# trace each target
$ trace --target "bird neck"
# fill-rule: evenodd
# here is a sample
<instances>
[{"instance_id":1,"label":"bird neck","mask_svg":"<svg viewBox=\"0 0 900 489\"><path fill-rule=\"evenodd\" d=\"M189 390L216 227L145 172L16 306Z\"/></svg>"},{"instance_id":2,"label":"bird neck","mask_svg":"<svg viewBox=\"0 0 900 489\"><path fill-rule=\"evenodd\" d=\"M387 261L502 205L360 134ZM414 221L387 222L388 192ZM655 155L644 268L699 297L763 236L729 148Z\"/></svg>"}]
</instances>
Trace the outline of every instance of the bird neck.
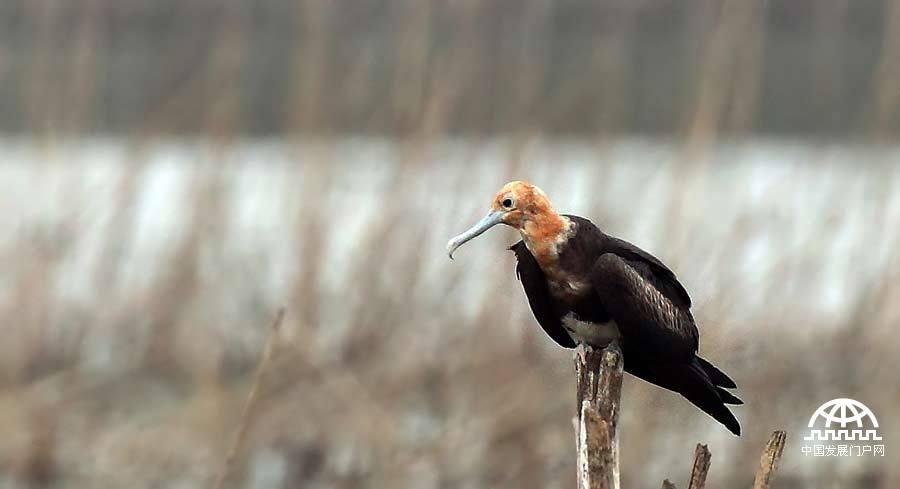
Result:
<instances>
[{"instance_id":1,"label":"bird neck","mask_svg":"<svg viewBox=\"0 0 900 489\"><path fill-rule=\"evenodd\" d=\"M571 237L575 224L568 218L551 210L532 215L524 221L520 231L526 246L542 267L550 266L556 263L561 246Z\"/></svg>"}]
</instances>

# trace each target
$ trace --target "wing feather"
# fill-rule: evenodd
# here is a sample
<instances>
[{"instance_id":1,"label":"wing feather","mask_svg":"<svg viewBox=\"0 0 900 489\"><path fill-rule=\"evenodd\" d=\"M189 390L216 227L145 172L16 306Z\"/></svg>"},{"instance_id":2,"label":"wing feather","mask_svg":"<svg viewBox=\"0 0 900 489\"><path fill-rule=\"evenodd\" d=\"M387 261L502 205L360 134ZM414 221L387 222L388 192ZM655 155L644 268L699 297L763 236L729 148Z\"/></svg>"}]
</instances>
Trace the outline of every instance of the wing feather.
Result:
<instances>
[{"instance_id":1,"label":"wing feather","mask_svg":"<svg viewBox=\"0 0 900 489\"><path fill-rule=\"evenodd\" d=\"M574 348L576 344L563 327L554 309L547 285L546 277L533 256L528 250L522 240L510 247L517 257L517 275L522 284L532 311L539 324L548 335L561 346L567 348Z\"/></svg>"},{"instance_id":2,"label":"wing feather","mask_svg":"<svg viewBox=\"0 0 900 489\"><path fill-rule=\"evenodd\" d=\"M687 292L677 279L674 273L661 261L651 254L624 240L609 236L605 245L605 251L616 254L626 261L646 280L650 282L675 305L686 309L691 307L691 300Z\"/></svg>"},{"instance_id":3,"label":"wing feather","mask_svg":"<svg viewBox=\"0 0 900 489\"><path fill-rule=\"evenodd\" d=\"M595 292L612 318L618 325L627 343L638 342L648 350L669 359L682 359L689 362L697 350L699 333L689 310L681 305L677 299L673 301L633 266L616 253L604 253L596 261L592 271L592 284Z\"/></svg>"}]
</instances>

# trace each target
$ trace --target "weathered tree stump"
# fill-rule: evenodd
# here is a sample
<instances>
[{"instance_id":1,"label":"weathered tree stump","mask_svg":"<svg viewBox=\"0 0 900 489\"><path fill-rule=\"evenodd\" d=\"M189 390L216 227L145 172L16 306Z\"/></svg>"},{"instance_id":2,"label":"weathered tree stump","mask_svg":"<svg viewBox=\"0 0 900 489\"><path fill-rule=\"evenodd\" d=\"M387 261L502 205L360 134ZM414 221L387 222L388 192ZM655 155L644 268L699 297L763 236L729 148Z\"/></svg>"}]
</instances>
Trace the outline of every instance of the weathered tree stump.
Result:
<instances>
[{"instance_id":1,"label":"weathered tree stump","mask_svg":"<svg viewBox=\"0 0 900 489\"><path fill-rule=\"evenodd\" d=\"M703 445L698 443L695 449L695 456L688 488L691 489L702 489L704 488L708 472L710 467L711 455L708 449L707 445Z\"/></svg>"},{"instance_id":2,"label":"weathered tree stump","mask_svg":"<svg viewBox=\"0 0 900 489\"><path fill-rule=\"evenodd\" d=\"M620 489L620 479L618 439L618 428L624 360L619 343L614 341L599 351L582 344L576 348L574 358L576 378L576 390L577 410L573 422L576 433L577 459L577 489ZM752 489L767 489L783 451L786 439L785 431L774 431L761 458ZM688 489L704 489L712 457L707 446L697 443ZM667 479L662 483L662 489L675 489L675 485Z\"/></svg>"},{"instance_id":3,"label":"weathered tree stump","mask_svg":"<svg viewBox=\"0 0 900 489\"><path fill-rule=\"evenodd\" d=\"M760 464L754 480L753 489L766 489L768 488L783 452L786 441L786 431L775 431L771 436L760 459Z\"/></svg>"},{"instance_id":4,"label":"weathered tree stump","mask_svg":"<svg viewBox=\"0 0 900 489\"><path fill-rule=\"evenodd\" d=\"M754 482L753 489L768 489L770 483L782 455L786 439L786 431L774 431L771 436L761 457L759 466ZM710 465L711 455L706 445L696 444L695 455L688 487L692 489L704 489L707 475ZM662 489L674 489L677 487L667 479L662 482Z\"/></svg>"},{"instance_id":5,"label":"weathered tree stump","mask_svg":"<svg viewBox=\"0 0 900 489\"><path fill-rule=\"evenodd\" d=\"M624 360L618 341L614 341L601 350L595 350L589 346L579 345L576 350L575 357L577 413L573 420L577 435L577 481L579 489L619 489L619 456L617 432L621 393Z\"/></svg>"}]
</instances>

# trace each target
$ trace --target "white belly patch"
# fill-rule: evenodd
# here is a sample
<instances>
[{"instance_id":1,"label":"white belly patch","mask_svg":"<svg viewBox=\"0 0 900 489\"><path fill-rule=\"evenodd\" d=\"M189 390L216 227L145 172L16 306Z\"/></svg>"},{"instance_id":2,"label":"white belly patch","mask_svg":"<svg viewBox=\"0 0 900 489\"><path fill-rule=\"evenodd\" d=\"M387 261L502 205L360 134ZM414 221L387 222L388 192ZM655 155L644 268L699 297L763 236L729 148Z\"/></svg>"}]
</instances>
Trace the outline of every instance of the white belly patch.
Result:
<instances>
[{"instance_id":1,"label":"white belly patch","mask_svg":"<svg viewBox=\"0 0 900 489\"><path fill-rule=\"evenodd\" d=\"M574 313L569 313L562 318L562 324L572 339L577 342L585 343L592 346L606 346L610 341L621 337L617 324L613 321L602 323L596 323L583 321L576 319Z\"/></svg>"}]
</instances>

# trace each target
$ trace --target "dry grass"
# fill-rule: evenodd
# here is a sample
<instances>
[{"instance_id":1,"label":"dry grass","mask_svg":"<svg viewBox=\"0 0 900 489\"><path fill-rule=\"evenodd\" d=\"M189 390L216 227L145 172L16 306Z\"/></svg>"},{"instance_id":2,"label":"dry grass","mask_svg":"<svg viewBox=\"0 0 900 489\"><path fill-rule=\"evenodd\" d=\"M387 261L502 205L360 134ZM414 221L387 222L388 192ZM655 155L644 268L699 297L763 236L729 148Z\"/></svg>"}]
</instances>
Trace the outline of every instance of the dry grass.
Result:
<instances>
[{"instance_id":1,"label":"dry grass","mask_svg":"<svg viewBox=\"0 0 900 489\"><path fill-rule=\"evenodd\" d=\"M580 213L663 257L691 289L703 334L702 351L736 377L748 406L738 410L747 435L735 440L675 396L626 380L621 423L622 487L642 487L683 470L685 449L702 441L716 456L709 487L746 487L768 433L783 426L793 441L815 406L836 396L858 397L885 420L898 417L898 343L892 330L900 317L900 234L897 158L897 8L894 1L749 2L341 1L185 2L12 0L0 3L1 128L0 209L0 321L4 326L0 364L0 487L207 487L215 481L236 425L248 429L228 480L233 487L487 487L568 488L574 485L570 355L553 347L534 324L514 277L512 257L501 250L513 237L498 231L472 246L451 266L442 244L478 215L491 191L513 176L537 181L567 210ZM900 484L899 468L875 461L810 465L789 442L774 487L894 488ZM252 424L239 418L272 310L288 305L282 348L257 386ZM882 423L893 440L898 428Z\"/></svg>"},{"instance_id":2,"label":"dry grass","mask_svg":"<svg viewBox=\"0 0 900 489\"><path fill-rule=\"evenodd\" d=\"M165 166L150 152L148 165L132 170L113 164L84 181L86 166L7 169L4 181L24 181L30 193L50 195L55 185L69 192L47 199L4 240L2 262L15 271L3 300L4 323L12 325L1 350L6 378L0 420L7 429L0 459L16 480L75 486L177 484L208 486L222 464L236 425L249 427L229 480L236 486L266 487L265 479L302 487L429 485L571 487L573 481L570 355L552 346L532 320L503 247L512 237L501 231L482 238L450 263L443 254L443 240L472 221L506 171L488 166L451 169L442 165L373 167L347 161L337 165L243 164L223 167ZM674 266L695 297L705 353L737 378L748 407L738 409L746 435L736 440L680 399L630 379L626 383L621 424L623 485L645 484L684 471L683 448L706 442L718 461L709 476L711 485L746 485L770 429L784 427L797 439L809 413L822 401L841 395L862 399L887 420L897 393L880 387L898 382L891 363L900 348L888 335L897 316L896 263L889 252L899 241L893 223L900 219L893 193L873 206L871 189L898 176L869 166L855 193L849 166L795 167L758 199L741 192L756 165L711 168L701 175L710 188L723 186L722 192L695 196L689 207L709 210L679 215L679 225L694 236L679 246L657 232L670 219L665 207L698 182L656 183L659 196L645 198L642 208L619 208L620 195L635 195L650 171L662 179L677 167L675 152L663 167L637 163L607 168L607 194L584 194L576 183L588 168L564 160L553 177L543 170L539 155L561 154L563 147L532 145L516 170L541 182L564 209L582 213L661 255ZM876 461L810 473L796 446L788 446L776 486L807 486L835 476L848 486L887 485L895 475ZM282 344L257 387L253 423L242 422L238 415L267 332L258 326L280 302L298 309L285 320ZM801 181L822 189L840 183L847 189L841 202L806 196L795 212L783 199L800 189ZM246 156L247 148L229 147L221 151L255 160L288 152L303 157L309 148L284 146ZM850 295L837 302L822 299L832 286ZM438 143L428 150L454 158L455 151ZM334 144L332 154L346 153L359 142ZM488 146L471 148L477 154L504 154ZM432 192L439 182L452 182L444 192Z\"/></svg>"}]
</instances>

